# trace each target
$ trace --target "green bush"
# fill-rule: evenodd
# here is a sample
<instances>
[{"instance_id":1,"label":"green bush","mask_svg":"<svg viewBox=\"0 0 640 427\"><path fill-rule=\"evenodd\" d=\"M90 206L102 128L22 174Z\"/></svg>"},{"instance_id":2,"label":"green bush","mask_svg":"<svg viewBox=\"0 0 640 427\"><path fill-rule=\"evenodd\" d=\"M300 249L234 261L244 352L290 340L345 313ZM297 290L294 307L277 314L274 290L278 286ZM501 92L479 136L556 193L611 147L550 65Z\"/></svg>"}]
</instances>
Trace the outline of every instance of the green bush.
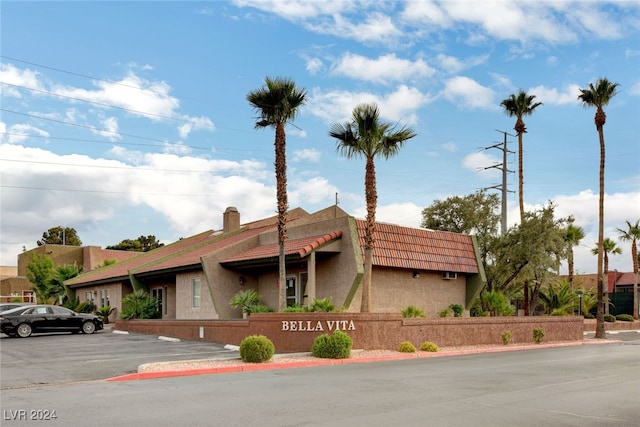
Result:
<instances>
[{"instance_id":1,"label":"green bush","mask_svg":"<svg viewBox=\"0 0 640 427\"><path fill-rule=\"evenodd\" d=\"M464 308L462 305L458 304L452 304L448 307L453 311L454 315L454 317L462 317L464 312Z\"/></svg>"},{"instance_id":2,"label":"green bush","mask_svg":"<svg viewBox=\"0 0 640 427\"><path fill-rule=\"evenodd\" d=\"M616 318L616 317L610 314L605 314L604 317L604 321L607 322L615 322Z\"/></svg>"},{"instance_id":3,"label":"green bush","mask_svg":"<svg viewBox=\"0 0 640 427\"><path fill-rule=\"evenodd\" d=\"M274 312L274 309L264 304L259 303L248 308L249 314L256 313L261 313Z\"/></svg>"},{"instance_id":4,"label":"green bush","mask_svg":"<svg viewBox=\"0 0 640 427\"><path fill-rule=\"evenodd\" d=\"M341 331L335 330L332 335L324 334L317 337L314 341L312 347L312 356L320 358L338 359L349 358L350 356L353 342L349 335Z\"/></svg>"},{"instance_id":5,"label":"green bush","mask_svg":"<svg viewBox=\"0 0 640 427\"><path fill-rule=\"evenodd\" d=\"M626 314L620 314L616 315L616 320L621 321L633 322L634 320L632 315Z\"/></svg>"},{"instance_id":6,"label":"green bush","mask_svg":"<svg viewBox=\"0 0 640 427\"><path fill-rule=\"evenodd\" d=\"M275 347L272 341L262 335L253 335L245 338L242 342L239 349L241 359L245 362L250 363L262 363L271 360L275 351Z\"/></svg>"},{"instance_id":7,"label":"green bush","mask_svg":"<svg viewBox=\"0 0 640 427\"><path fill-rule=\"evenodd\" d=\"M137 290L127 295L122 299L123 307L119 317L124 320L139 319L155 319L160 317L161 315L158 310L158 302L156 298L150 298L148 293L143 290Z\"/></svg>"},{"instance_id":8,"label":"green bush","mask_svg":"<svg viewBox=\"0 0 640 427\"><path fill-rule=\"evenodd\" d=\"M444 318L449 317L452 313L450 309L448 308L444 308L446 309L441 310L438 314L439 317Z\"/></svg>"},{"instance_id":9,"label":"green bush","mask_svg":"<svg viewBox=\"0 0 640 427\"><path fill-rule=\"evenodd\" d=\"M585 313L584 316L585 319L594 319L595 317L594 315L589 312L590 313Z\"/></svg>"},{"instance_id":10,"label":"green bush","mask_svg":"<svg viewBox=\"0 0 640 427\"><path fill-rule=\"evenodd\" d=\"M507 345L511 343L512 341L512 333L511 331L507 331L503 333L501 337L502 337L502 341L504 345Z\"/></svg>"},{"instance_id":11,"label":"green bush","mask_svg":"<svg viewBox=\"0 0 640 427\"><path fill-rule=\"evenodd\" d=\"M248 289L239 292L233 296L229 303L232 308L242 308L243 317L248 316L252 311L253 307L259 304L260 296L256 290L252 289Z\"/></svg>"},{"instance_id":12,"label":"green bush","mask_svg":"<svg viewBox=\"0 0 640 427\"><path fill-rule=\"evenodd\" d=\"M335 306L332 302L332 297L328 297L323 299L314 299L309 309L310 312L336 312L337 310Z\"/></svg>"},{"instance_id":13,"label":"green bush","mask_svg":"<svg viewBox=\"0 0 640 427\"><path fill-rule=\"evenodd\" d=\"M405 318L422 318L426 317L426 316L422 309L414 305L411 305L401 310L402 317Z\"/></svg>"},{"instance_id":14,"label":"green bush","mask_svg":"<svg viewBox=\"0 0 640 427\"><path fill-rule=\"evenodd\" d=\"M399 348L399 352L409 353L413 353L417 351L415 346L409 341L405 341L401 343Z\"/></svg>"},{"instance_id":15,"label":"green bush","mask_svg":"<svg viewBox=\"0 0 640 427\"><path fill-rule=\"evenodd\" d=\"M108 305L99 308L96 310L96 314L101 317L104 323L107 324L109 323L109 317L115 310L115 308L113 308Z\"/></svg>"},{"instance_id":16,"label":"green bush","mask_svg":"<svg viewBox=\"0 0 640 427\"><path fill-rule=\"evenodd\" d=\"M303 307L296 303L290 306L286 307L283 311L284 312L294 313L307 312L308 310L304 307Z\"/></svg>"},{"instance_id":17,"label":"green bush","mask_svg":"<svg viewBox=\"0 0 640 427\"><path fill-rule=\"evenodd\" d=\"M438 345L432 342L428 341L421 343L420 349L421 351L432 352L437 352L440 350L439 349Z\"/></svg>"},{"instance_id":18,"label":"green bush","mask_svg":"<svg viewBox=\"0 0 640 427\"><path fill-rule=\"evenodd\" d=\"M533 337L534 341L536 344L540 344L542 342L544 335L545 337L545 332L543 328L534 328L533 331Z\"/></svg>"},{"instance_id":19,"label":"green bush","mask_svg":"<svg viewBox=\"0 0 640 427\"><path fill-rule=\"evenodd\" d=\"M79 304L75 307L75 311L79 313L91 313L95 312L96 309L96 305L91 301L83 301L83 302Z\"/></svg>"}]
</instances>

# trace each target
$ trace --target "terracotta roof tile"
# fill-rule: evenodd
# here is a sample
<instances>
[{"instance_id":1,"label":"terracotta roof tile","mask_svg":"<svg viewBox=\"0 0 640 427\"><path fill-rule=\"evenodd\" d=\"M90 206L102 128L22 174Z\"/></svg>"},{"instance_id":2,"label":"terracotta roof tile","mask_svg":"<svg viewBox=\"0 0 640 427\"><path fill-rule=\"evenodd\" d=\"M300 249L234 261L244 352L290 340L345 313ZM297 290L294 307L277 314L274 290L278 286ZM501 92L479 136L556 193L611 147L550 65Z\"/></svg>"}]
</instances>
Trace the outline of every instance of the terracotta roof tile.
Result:
<instances>
[{"instance_id":1,"label":"terracotta roof tile","mask_svg":"<svg viewBox=\"0 0 640 427\"><path fill-rule=\"evenodd\" d=\"M470 236L455 233L412 228L377 222L376 226L373 265L379 266L434 271L447 271L465 273L478 273L478 266L472 240ZM364 255L365 230L366 222L362 220L356 220L358 235L363 254Z\"/></svg>"},{"instance_id":2,"label":"terracotta roof tile","mask_svg":"<svg viewBox=\"0 0 640 427\"><path fill-rule=\"evenodd\" d=\"M285 243L285 255L297 255L302 258L319 247L327 243L342 237L342 231L338 230L328 234L312 236L304 238L288 240ZM222 263L227 263L278 257L279 255L279 243L274 243L265 245L258 246L235 256L223 260Z\"/></svg>"}]
</instances>

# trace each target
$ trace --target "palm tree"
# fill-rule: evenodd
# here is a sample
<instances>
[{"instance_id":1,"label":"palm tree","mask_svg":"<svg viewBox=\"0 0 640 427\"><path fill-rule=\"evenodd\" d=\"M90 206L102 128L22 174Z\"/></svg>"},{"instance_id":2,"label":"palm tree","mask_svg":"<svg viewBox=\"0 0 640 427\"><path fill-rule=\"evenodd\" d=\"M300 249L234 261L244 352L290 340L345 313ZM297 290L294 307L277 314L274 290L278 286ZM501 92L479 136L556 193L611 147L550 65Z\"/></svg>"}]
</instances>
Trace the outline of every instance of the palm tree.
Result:
<instances>
[{"instance_id":1,"label":"palm tree","mask_svg":"<svg viewBox=\"0 0 640 427\"><path fill-rule=\"evenodd\" d=\"M584 230L580 227L573 225L574 218L572 217L569 218L569 223L565 231L565 240L567 244L567 252L568 274L568 280L571 287L573 290L574 272L574 256L573 247L579 245L580 241L585 237Z\"/></svg>"},{"instance_id":2,"label":"palm tree","mask_svg":"<svg viewBox=\"0 0 640 427\"><path fill-rule=\"evenodd\" d=\"M615 255L616 254L621 254L622 252L621 248L619 248L615 242L609 238L605 238L602 245L603 249L603 276L606 277L607 282L606 283L607 289L604 288L605 285L603 281L603 297L605 312L605 314L609 314L609 307L608 296L606 296L608 289L609 256L609 254ZM597 256L599 252L597 245L596 247L592 249L592 253Z\"/></svg>"},{"instance_id":3,"label":"palm tree","mask_svg":"<svg viewBox=\"0 0 640 427\"><path fill-rule=\"evenodd\" d=\"M381 121L378 106L373 104L360 104L353 109L351 121L342 124L336 123L330 128L329 135L337 140L337 150L347 158L362 157L366 158L365 179L365 194L367 210L365 238L365 256L361 312L371 312L371 285L372 257L375 244L374 234L375 230L375 219L377 204L377 196L375 166L374 160L378 155L388 159L398 153L404 142L416 136L412 130L406 127L396 130L394 125Z\"/></svg>"},{"instance_id":4,"label":"palm tree","mask_svg":"<svg viewBox=\"0 0 640 427\"><path fill-rule=\"evenodd\" d=\"M285 254L286 228L288 205L286 167L286 142L285 125L295 119L299 107L306 103L306 90L297 87L291 79L278 77L274 78L266 77L265 84L262 88L250 92L247 96L247 100L254 108L258 115L255 128L262 128L271 127L275 128L275 169L277 193L279 258L279 271L278 284L279 288L278 305L278 311L282 311L286 306L286 277Z\"/></svg>"},{"instance_id":5,"label":"palm tree","mask_svg":"<svg viewBox=\"0 0 640 427\"><path fill-rule=\"evenodd\" d=\"M511 94L509 98L503 100L500 105L504 108L505 113L510 117L517 117L514 129L517 133L518 139L518 164L519 206L521 223L524 219L523 177L523 133L527 132L523 117L531 115L536 108L543 104L540 102L534 102L536 95L529 95L525 92L520 90L517 95Z\"/></svg>"},{"instance_id":6,"label":"palm tree","mask_svg":"<svg viewBox=\"0 0 640 427\"><path fill-rule=\"evenodd\" d=\"M627 230L617 229L620 233L621 240L627 242L631 242L631 253L632 257L634 278L633 287L633 308L632 313L635 320L638 320L638 292L637 279L639 266L638 265L638 258L637 243L640 239L640 219L633 225L628 221L626 221L627 226Z\"/></svg>"},{"instance_id":7,"label":"palm tree","mask_svg":"<svg viewBox=\"0 0 640 427\"><path fill-rule=\"evenodd\" d=\"M606 122L606 115L603 109L609 102L617 92L618 83L609 82L606 78L602 78L597 81L595 87L591 82L587 89L580 89L580 93L577 98L582 102L584 107L596 107L596 111L594 119L595 125L599 135L600 155L599 178L599 217L598 248L603 248L604 218L604 184L605 162L605 144L603 128ZM603 260L603 250L599 250L597 263L598 291L597 320L595 338L605 339L604 318L604 295Z\"/></svg>"}]
</instances>

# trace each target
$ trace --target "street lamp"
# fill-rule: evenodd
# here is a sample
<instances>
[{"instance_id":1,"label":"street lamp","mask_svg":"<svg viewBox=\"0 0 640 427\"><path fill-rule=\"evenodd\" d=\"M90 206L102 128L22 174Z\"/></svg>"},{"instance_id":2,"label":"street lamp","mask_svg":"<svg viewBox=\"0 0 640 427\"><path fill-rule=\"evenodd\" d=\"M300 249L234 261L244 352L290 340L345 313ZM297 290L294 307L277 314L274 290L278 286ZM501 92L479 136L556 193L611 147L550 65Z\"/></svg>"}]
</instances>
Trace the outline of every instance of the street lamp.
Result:
<instances>
[{"instance_id":1,"label":"street lamp","mask_svg":"<svg viewBox=\"0 0 640 427\"><path fill-rule=\"evenodd\" d=\"M582 307L582 303L583 291L578 289L577 294L579 298L579 314L581 317L582 313L581 311Z\"/></svg>"}]
</instances>

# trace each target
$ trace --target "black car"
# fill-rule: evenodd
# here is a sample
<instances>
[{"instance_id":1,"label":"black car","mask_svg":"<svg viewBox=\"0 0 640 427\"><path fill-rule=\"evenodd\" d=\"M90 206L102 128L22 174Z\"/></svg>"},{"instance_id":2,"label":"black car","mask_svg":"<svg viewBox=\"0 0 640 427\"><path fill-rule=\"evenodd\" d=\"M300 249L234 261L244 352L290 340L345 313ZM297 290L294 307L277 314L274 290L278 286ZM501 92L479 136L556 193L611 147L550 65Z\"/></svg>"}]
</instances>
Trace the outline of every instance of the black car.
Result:
<instances>
[{"instance_id":1,"label":"black car","mask_svg":"<svg viewBox=\"0 0 640 427\"><path fill-rule=\"evenodd\" d=\"M103 322L97 315L78 313L63 307L48 305L31 305L12 309L0 313L0 331L12 337L18 336L24 338L28 337L33 333L69 332L91 334L98 330L103 329Z\"/></svg>"},{"instance_id":2,"label":"black car","mask_svg":"<svg viewBox=\"0 0 640 427\"><path fill-rule=\"evenodd\" d=\"M27 305L32 305L34 304L20 303L0 303L0 312L2 312L16 308L20 307L24 307Z\"/></svg>"}]
</instances>

